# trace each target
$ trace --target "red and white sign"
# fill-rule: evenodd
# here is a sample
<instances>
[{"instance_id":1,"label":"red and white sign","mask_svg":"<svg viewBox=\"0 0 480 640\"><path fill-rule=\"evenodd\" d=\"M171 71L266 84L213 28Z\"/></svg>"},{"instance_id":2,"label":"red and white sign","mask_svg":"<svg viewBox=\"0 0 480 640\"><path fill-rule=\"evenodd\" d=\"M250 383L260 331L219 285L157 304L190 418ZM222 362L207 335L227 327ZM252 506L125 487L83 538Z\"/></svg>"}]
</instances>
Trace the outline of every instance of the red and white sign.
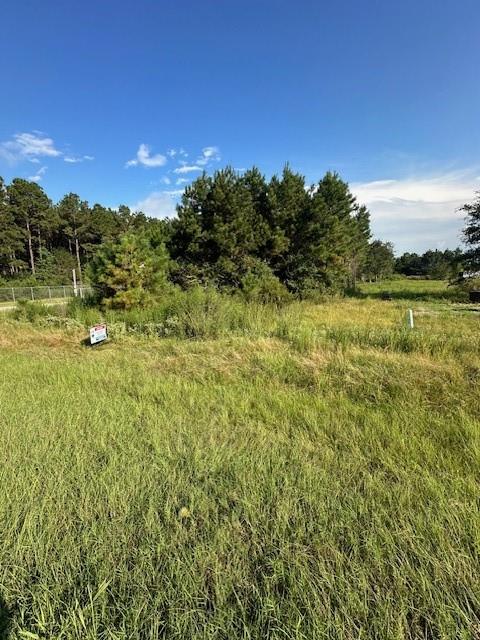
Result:
<instances>
[{"instance_id":1,"label":"red and white sign","mask_svg":"<svg viewBox=\"0 0 480 640\"><path fill-rule=\"evenodd\" d=\"M105 323L99 324L94 326L90 328L90 344L93 345L105 341L108 337L107 325Z\"/></svg>"}]
</instances>

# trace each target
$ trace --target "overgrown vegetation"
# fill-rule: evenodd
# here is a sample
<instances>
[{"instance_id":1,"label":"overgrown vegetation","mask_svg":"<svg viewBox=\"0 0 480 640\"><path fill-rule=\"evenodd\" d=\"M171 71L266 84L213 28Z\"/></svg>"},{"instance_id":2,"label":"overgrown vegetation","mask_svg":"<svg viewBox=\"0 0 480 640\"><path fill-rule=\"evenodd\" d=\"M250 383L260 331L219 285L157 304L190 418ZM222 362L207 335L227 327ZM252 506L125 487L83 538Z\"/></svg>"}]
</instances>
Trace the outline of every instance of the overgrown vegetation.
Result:
<instances>
[{"instance_id":1,"label":"overgrown vegetation","mask_svg":"<svg viewBox=\"0 0 480 640\"><path fill-rule=\"evenodd\" d=\"M286 167L281 177L274 176L269 182L256 167L240 174L229 168L216 172L213 176L203 175L186 188L175 219L166 221L151 220L121 205L118 212L95 205L91 207L75 194L68 194L55 207L38 184L15 178L6 188L0 183L0 207L5 229L0 241L0 269L5 275L16 276L24 274L28 266L32 277L45 278L52 260L61 259L67 268L76 267L80 278L85 277L85 269L99 249L105 263L107 250L110 259L122 260L120 253L128 250L121 236L127 234L131 242L148 243L154 249L164 242L171 259L170 279L185 288L195 283L206 283L224 289L246 288L251 294L256 291L263 297L283 298L290 292L303 294L320 290L337 291L355 283L364 271L370 235L369 214L365 207L357 203L345 182L336 174L328 173L314 186L307 185L303 176ZM138 290L138 272L134 275L130 264L129 271L135 282L136 292L124 296L125 287L133 283L117 281L117 291L113 291L112 274L108 275L112 297L118 293L115 304L123 300L128 304L146 296ZM164 263L159 258L157 268L163 270ZM119 247L115 250L111 242L119 242ZM70 255L70 261L65 261L65 255Z\"/></svg>"},{"instance_id":2,"label":"overgrown vegetation","mask_svg":"<svg viewBox=\"0 0 480 640\"><path fill-rule=\"evenodd\" d=\"M398 275L454 281L462 272L469 278L478 271L478 201L463 207L467 215L465 238L468 250L465 255L459 250L427 251L422 255L408 252L395 259L392 243L371 239L369 213L352 195L347 184L337 174L328 172L316 185L308 186L304 178L286 166L281 177L274 176L268 181L256 167L239 174L227 167L211 176L204 174L187 187L177 208L177 217L170 220L151 219L122 205L115 211L96 204L92 208L76 194L69 193L55 206L39 185L17 178L6 188L0 177L0 274L23 284L68 282L74 267L80 280L88 280L97 285L103 304L121 307L152 304L170 282L185 289L201 284L232 292L242 291L248 298L264 301L286 301L292 296L315 298L324 294L354 290L360 281L384 279Z\"/></svg>"},{"instance_id":3,"label":"overgrown vegetation","mask_svg":"<svg viewBox=\"0 0 480 640\"><path fill-rule=\"evenodd\" d=\"M480 478L479 317L470 306L454 305L440 295L441 282L411 282L411 296L387 302L375 298L382 284L362 285L365 298L339 299L320 305L296 301L282 306L250 302L209 289L175 290L157 307L124 311L73 305L55 310L24 304L15 318L4 314L0 339L3 462L1 466L0 591L4 637L82 640L181 638L312 638L409 640L423 638L475 640L480 623L478 482ZM107 317L113 338L94 350L83 346L86 325ZM416 329L406 330L406 309L414 306Z\"/></svg>"}]
</instances>

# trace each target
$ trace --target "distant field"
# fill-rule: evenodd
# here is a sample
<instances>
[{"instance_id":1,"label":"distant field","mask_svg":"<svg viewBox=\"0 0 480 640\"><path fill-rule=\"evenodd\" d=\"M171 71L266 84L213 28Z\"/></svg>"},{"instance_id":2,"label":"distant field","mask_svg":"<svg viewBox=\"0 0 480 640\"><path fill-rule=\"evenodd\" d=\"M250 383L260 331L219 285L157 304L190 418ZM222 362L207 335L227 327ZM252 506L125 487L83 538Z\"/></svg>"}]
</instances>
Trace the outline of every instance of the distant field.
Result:
<instances>
[{"instance_id":1,"label":"distant field","mask_svg":"<svg viewBox=\"0 0 480 640\"><path fill-rule=\"evenodd\" d=\"M0 467L0 637L123 640L165 638L192 639L448 639L473 640L480 638L480 317L469 305L450 304L444 283L395 281L361 287L367 297L332 301L319 305L298 302L283 310L248 308L230 332L222 332L220 321L205 320L204 338L154 337L155 324L142 324L142 335L122 329L121 315L110 317L113 339L96 349L83 346L87 325L101 316L93 310L78 320L42 317L31 322L14 320L4 313L0 322L0 388L2 459ZM374 299L384 289L403 296L390 302ZM406 329L406 311L415 308L415 330ZM189 310L198 327L202 319Z\"/></svg>"},{"instance_id":2,"label":"distant field","mask_svg":"<svg viewBox=\"0 0 480 640\"><path fill-rule=\"evenodd\" d=\"M385 292L390 293L394 299L441 300L456 300L467 299L467 295L459 293L455 287L449 286L448 282L439 280L398 279L381 282L364 283L360 285L360 290L364 293L370 296L378 296Z\"/></svg>"},{"instance_id":3,"label":"distant field","mask_svg":"<svg viewBox=\"0 0 480 640\"><path fill-rule=\"evenodd\" d=\"M45 299L36 301L37 304L52 305L60 305L68 303L68 299L62 298L53 298L51 299ZM8 310L16 308L16 304L12 301L0 301L0 310L4 310L8 309Z\"/></svg>"}]
</instances>

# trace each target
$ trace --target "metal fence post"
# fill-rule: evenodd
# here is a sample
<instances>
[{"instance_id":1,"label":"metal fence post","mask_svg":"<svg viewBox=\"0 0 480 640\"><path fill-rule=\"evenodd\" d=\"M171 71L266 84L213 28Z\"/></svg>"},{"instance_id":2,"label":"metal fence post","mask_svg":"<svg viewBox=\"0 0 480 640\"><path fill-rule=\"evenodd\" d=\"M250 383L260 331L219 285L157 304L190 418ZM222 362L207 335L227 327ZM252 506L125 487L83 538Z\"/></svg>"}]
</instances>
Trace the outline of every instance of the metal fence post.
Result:
<instances>
[{"instance_id":1,"label":"metal fence post","mask_svg":"<svg viewBox=\"0 0 480 640\"><path fill-rule=\"evenodd\" d=\"M31 291L31 298L33 302L34 300L34 298L33 287L30 287Z\"/></svg>"},{"instance_id":2,"label":"metal fence post","mask_svg":"<svg viewBox=\"0 0 480 640\"><path fill-rule=\"evenodd\" d=\"M51 299L51 289L49 285L48 287L49 299Z\"/></svg>"},{"instance_id":3,"label":"metal fence post","mask_svg":"<svg viewBox=\"0 0 480 640\"><path fill-rule=\"evenodd\" d=\"M66 289L64 285L63 288L63 297L66 298Z\"/></svg>"},{"instance_id":4,"label":"metal fence post","mask_svg":"<svg viewBox=\"0 0 480 640\"><path fill-rule=\"evenodd\" d=\"M15 288L11 287L12 294L12 298L14 303L16 302L15 298L15 294L14 289Z\"/></svg>"}]
</instances>

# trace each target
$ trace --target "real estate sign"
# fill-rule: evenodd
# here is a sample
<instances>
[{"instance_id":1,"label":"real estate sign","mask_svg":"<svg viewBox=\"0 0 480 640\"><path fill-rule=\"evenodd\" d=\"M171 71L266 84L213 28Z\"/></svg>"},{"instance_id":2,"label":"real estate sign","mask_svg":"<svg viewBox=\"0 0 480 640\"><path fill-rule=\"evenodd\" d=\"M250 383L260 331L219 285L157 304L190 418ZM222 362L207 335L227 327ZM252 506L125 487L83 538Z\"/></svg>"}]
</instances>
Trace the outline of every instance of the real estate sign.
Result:
<instances>
[{"instance_id":1,"label":"real estate sign","mask_svg":"<svg viewBox=\"0 0 480 640\"><path fill-rule=\"evenodd\" d=\"M90 328L90 344L92 345L97 344L104 341L108 338L108 334L106 322L102 324L98 324Z\"/></svg>"}]
</instances>

